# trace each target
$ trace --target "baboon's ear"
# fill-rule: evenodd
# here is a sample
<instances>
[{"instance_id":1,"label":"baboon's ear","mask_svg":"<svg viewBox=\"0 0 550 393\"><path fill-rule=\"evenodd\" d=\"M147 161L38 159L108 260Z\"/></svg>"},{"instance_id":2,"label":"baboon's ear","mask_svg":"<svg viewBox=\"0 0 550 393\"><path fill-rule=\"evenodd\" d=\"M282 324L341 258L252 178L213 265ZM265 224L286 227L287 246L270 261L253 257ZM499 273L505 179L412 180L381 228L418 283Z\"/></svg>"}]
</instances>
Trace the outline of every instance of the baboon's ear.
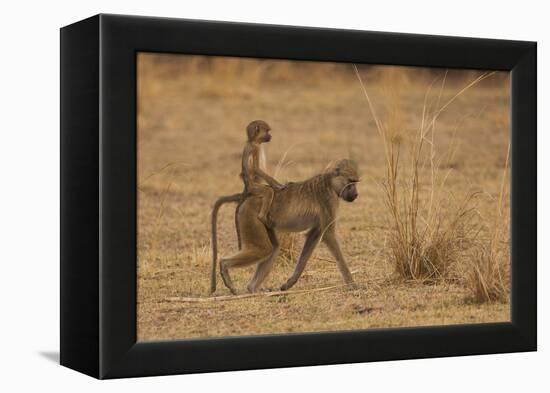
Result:
<instances>
[{"instance_id":1,"label":"baboon's ear","mask_svg":"<svg viewBox=\"0 0 550 393\"><path fill-rule=\"evenodd\" d=\"M334 176L339 176L341 173L341 168L338 166L336 166L333 171Z\"/></svg>"},{"instance_id":2,"label":"baboon's ear","mask_svg":"<svg viewBox=\"0 0 550 393\"><path fill-rule=\"evenodd\" d=\"M258 125L253 122L251 122L247 127L246 129L249 142L250 141L251 141L257 136L258 132Z\"/></svg>"}]
</instances>

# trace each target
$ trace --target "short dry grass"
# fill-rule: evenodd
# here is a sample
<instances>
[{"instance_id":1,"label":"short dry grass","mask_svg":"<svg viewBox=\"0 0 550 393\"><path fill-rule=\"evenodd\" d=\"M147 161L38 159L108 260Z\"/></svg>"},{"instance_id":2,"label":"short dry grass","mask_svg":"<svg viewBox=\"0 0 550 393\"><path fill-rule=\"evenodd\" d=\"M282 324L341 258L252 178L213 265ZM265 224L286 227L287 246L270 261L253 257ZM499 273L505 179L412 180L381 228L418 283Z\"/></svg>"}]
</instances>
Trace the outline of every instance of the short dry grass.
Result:
<instances>
[{"instance_id":1,"label":"short dry grass","mask_svg":"<svg viewBox=\"0 0 550 393\"><path fill-rule=\"evenodd\" d=\"M510 319L508 298L482 303L471 301L472 290L465 279L475 250L457 258L451 279L426 282L396 278L390 241L394 229L385 194L386 160L383 143L352 66L235 59L215 61L200 57L140 54L138 70L138 339L145 340L337 330L505 321ZM342 247L359 289L336 288L328 291L199 303L169 302L170 297L207 297L211 262L209 212L216 197L241 191L239 159L245 137L244 128L252 119L264 119L272 125L274 138L267 148L269 170L281 180L302 180L322 170L331 159L353 158L360 167L359 199L350 204L342 203L337 227ZM446 208L476 192L476 224L478 244L490 244L493 222L507 225L509 202L504 198L501 215L496 215L509 138L509 90L507 75L495 74L458 97L438 118L435 138L436 154L446 156L435 169L446 176L442 215L445 222ZM428 86L445 72L401 67L358 67L381 120L395 122L393 139L404 147L412 145L420 125ZM310 289L342 284L338 269L323 244L315 252L295 290ZM284 238L285 249L263 287L265 291L277 289L292 272L301 241L301 234ZM237 251L232 206L222 208L219 223L219 245L221 256ZM445 86L439 93L441 102L446 102L481 73L466 71L448 73ZM428 208L432 176L428 162L419 166L418 186L420 210ZM253 268L233 271L235 284L243 293ZM507 231L497 258L500 266L508 267ZM225 295L229 292L219 282L217 294Z\"/></svg>"}]
</instances>

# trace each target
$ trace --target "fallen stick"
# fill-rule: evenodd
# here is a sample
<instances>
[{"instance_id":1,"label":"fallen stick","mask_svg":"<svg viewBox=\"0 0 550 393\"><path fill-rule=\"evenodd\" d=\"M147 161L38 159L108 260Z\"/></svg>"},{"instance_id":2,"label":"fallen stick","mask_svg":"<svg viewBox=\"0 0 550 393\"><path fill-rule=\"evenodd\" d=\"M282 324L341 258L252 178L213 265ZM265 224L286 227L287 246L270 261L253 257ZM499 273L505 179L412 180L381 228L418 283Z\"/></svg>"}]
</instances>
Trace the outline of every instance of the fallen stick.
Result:
<instances>
[{"instance_id":1,"label":"fallen stick","mask_svg":"<svg viewBox=\"0 0 550 393\"><path fill-rule=\"evenodd\" d=\"M265 292L253 293L238 295L229 295L209 297L170 297L166 299L169 302L189 302L193 303L210 302L222 301L237 300L246 298L259 297L272 297L286 295L293 295L307 293L320 292L327 291L332 289L345 287L348 285L335 285L335 286L289 291L281 291Z\"/></svg>"}]
</instances>

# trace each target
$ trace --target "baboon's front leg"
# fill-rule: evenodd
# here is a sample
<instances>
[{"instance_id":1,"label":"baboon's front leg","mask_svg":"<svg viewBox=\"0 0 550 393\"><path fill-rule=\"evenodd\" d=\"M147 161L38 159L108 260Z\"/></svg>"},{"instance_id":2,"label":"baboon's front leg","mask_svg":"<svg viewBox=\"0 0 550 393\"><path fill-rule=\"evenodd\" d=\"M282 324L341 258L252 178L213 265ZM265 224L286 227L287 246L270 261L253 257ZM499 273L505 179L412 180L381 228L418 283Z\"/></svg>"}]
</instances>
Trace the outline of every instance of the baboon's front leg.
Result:
<instances>
[{"instance_id":1,"label":"baboon's front leg","mask_svg":"<svg viewBox=\"0 0 550 393\"><path fill-rule=\"evenodd\" d=\"M332 255L336 259L337 265L342 276L346 284L353 284L353 278L344 258L334 231L330 229L323 237L323 241L327 246Z\"/></svg>"},{"instance_id":2,"label":"baboon's front leg","mask_svg":"<svg viewBox=\"0 0 550 393\"><path fill-rule=\"evenodd\" d=\"M286 290L292 287L297 281L300 277L307 263L319 241L320 236L321 232L319 228L313 228L307 233L305 242L302 250L297 264L295 270L292 275L287 281L286 283L281 286L281 290Z\"/></svg>"},{"instance_id":3,"label":"baboon's front leg","mask_svg":"<svg viewBox=\"0 0 550 393\"><path fill-rule=\"evenodd\" d=\"M256 291L259 286L260 286L267 276L278 254L280 246L274 230L270 228L267 228L268 235L272 246L272 251L268 258L258 263L255 274L249 283L247 287L248 291L252 293Z\"/></svg>"}]
</instances>

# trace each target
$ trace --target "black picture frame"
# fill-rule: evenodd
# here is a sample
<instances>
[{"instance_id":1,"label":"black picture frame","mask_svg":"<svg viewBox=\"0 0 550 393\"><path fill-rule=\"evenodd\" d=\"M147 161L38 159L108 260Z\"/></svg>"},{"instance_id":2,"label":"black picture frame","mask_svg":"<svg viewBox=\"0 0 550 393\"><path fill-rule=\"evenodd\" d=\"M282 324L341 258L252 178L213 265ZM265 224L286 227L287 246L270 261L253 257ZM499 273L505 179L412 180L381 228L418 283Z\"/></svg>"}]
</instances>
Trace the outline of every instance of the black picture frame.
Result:
<instances>
[{"instance_id":1,"label":"black picture frame","mask_svg":"<svg viewBox=\"0 0 550 393\"><path fill-rule=\"evenodd\" d=\"M62 28L61 35L61 364L97 378L110 378L405 359L499 353L537 350L536 256L536 42L527 42L264 25L101 14ZM428 327L374 329L339 332L290 334L151 342L136 342L136 57L138 51L420 66L502 70L511 71L511 172L511 286L511 322Z\"/></svg>"}]
</instances>

